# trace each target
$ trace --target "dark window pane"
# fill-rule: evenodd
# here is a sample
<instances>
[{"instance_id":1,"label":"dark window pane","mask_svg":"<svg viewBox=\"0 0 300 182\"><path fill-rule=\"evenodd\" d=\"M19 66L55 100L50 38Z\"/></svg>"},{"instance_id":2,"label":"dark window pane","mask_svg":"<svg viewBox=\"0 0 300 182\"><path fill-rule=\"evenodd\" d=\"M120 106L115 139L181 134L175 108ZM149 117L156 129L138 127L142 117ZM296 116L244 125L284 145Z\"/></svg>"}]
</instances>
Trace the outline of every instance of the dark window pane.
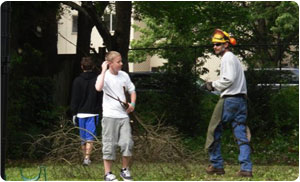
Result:
<instances>
[{"instance_id":1,"label":"dark window pane","mask_svg":"<svg viewBox=\"0 0 300 182\"><path fill-rule=\"evenodd\" d=\"M78 16L72 16L72 32L78 32Z\"/></svg>"}]
</instances>

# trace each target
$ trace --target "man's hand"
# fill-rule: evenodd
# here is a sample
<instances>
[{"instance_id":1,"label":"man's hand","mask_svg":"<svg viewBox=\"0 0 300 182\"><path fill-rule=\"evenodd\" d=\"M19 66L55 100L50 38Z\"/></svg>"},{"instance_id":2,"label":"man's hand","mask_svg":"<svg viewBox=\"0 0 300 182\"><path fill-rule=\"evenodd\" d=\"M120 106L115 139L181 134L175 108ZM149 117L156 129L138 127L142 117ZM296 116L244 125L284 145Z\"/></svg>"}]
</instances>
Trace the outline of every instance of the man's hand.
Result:
<instances>
[{"instance_id":1,"label":"man's hand","mask_svg":"<svg viewBox=\"0 0 300 182\"><path fill-rule=\"evenodd\" d=\"M207 82L204 84L203 85L201 88L205 89L209 91L214 91L214 89L212 85L212 82Z\"/></svg>"},{"instance_id":2,"label":"man's hand","mask_svg":"<svg viewBox=\"0 0 300 182\"><path fill-rule=\"evenodd\" d=\"M76 125L77 127L77 120L76 115L73 115L72 121L75 127Z\"/></svg>"},{"instance_id":3,"label":"man's hand","mask_svg":"<svg viewBox=\"0 0 300 182\"><path fill-rule=\"evenodd\" d=\"M126 111L128 113L129 113L133 112L135 108L135 104L133 103L128 103L128 107Z\"/></svg>"},{"instance_id":4,"label":"man's hand","mask_svg":"<svg viewBox=\"0 0 300 182\"><path fill-rule=\"evenodd\" d=\"M102 72L105 72L108 68L109 62L108 61L104 61L102 64Z\"/></svg>"}]
</instances>

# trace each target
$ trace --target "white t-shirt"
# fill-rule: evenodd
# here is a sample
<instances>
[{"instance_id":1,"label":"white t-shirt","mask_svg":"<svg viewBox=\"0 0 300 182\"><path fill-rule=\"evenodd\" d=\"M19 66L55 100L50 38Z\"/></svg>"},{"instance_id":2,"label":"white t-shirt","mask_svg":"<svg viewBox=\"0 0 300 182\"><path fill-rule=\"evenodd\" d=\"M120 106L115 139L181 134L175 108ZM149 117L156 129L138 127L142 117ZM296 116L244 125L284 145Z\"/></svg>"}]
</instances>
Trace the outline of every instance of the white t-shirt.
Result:
<instances>
[{"instance_id":1,"label":"white t-shirt","mask_svg":"<svg viewBox=\"0 0 300 182\"><path fill-rule=\"evenodd\" d=\"M82 113L78 113L76 116L79 118L84 118L97 116L100 114L92 114Z\"/></svg>"},{"instance_id":2,"label":"white t-shirt","mask_svg":"<svg viewBox=\"0 0 300 182\"><path fill-rule=\"evenodd\" d=\"M223 55L221 59L221 63L220 78L217 80L212 82L212 86L217 90L221 92L221 96L225 95L246 94L247 94L246 80L245 77L241 64L239 60L232 52L228 51Z\"/></svg>"},{"instance_id":3,"label":"white t-shirt","mask_svg":"<svg viewBox=\"0 0 300 182\"><path fill-rule=\"evenodd\" d=\"M121 105L119 101L115 100L107 95L108 94L114 97L114 98L118 98L122 101L125 102L126 100L124 92L123 87L125 87L125 90L129 92L130 94L135 91L135 87L133 83L131 81L129 76L126 72L122 71L119 71L117 75L112 74L108 69L105 73L103 91L103 117L120 118L124 118L128 117L128 115L124 108Z\"/></svg>"}]
</instances>

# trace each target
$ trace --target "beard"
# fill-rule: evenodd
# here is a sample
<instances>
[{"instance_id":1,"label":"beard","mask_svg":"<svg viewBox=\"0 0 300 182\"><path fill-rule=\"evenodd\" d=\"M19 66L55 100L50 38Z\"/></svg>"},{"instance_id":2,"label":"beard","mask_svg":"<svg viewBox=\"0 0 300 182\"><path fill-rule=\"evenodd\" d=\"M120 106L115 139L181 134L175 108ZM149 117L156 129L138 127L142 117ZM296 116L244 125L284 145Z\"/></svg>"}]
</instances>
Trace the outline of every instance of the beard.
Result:
<instances>
[{"instance_id":1,"label":"beard","mask_svg":"<svg viewBox=\"0 0 300 182\"><path fill-rule=\"evenodd\" d=\"M218 55L223 55L225 53L226 49L227 48L223 47L219 50L215 50L215 54Z\"/></svg>"}]
</instances>

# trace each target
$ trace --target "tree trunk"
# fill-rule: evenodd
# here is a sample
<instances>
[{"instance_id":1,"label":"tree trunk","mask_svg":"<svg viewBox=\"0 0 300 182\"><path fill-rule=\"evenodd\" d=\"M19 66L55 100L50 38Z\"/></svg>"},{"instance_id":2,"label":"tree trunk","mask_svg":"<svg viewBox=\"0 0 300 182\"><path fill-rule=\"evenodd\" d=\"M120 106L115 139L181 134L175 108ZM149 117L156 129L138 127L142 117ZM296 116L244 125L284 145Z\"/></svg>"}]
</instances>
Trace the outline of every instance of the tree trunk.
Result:
<instances>
[{"instance_id":1,"label":"tree trunk","mask_svg":"<svg viewBox=\"0 0 300 182\"><path fill-rule=\"evenodd\" d=\"M11 47L13 52L17 52L21 54L26 52L26 47L32 48L42 52L42 56L40 56L42 60L36 61L40 66L39 70L32 71L30 67L26 71L24 75L28 75L51 76L59 71L59 63L56 56L57 54L57 12L59 8L59 2L12 2L12 23L12 42ZM28 53L34 54L32 51Z\"/></svg>"},{"instance_id":2,"label":"tree trunk","mask_svg":"<svg viewBox=\"0 0 300 182\"><path fill-rule=\"evenodd\" d=\"M44 68L44 72L45 76L49 76L52 77L55 73L59 72L61 64L58 62L57 55L57 41L58 39L57 34L58 30L57 17L57 11L47 11L45 16L48 17L48 22L41 22L43 37L42 43L40 44L47 60Z\"/></svg>"},{"instance_id":3,"label":"tree trunk","mask_svg":"<svg viewBox=\"0 0 300 182\"><path fill-rule=\"evenodd\" d=\"M84 13L79 11L78 14L78 26L77 38L76 57L76 61L75 61L73 77L71 78L74 78L79 75L80 71L81 73L80 62L82 57L85 57L90 55L90 46L91 32L93 27L93 23L91 22L89 17L84 14ZM82 7L85 8L86 8L87 4L87 2L82 2Z\"/></svg>"},{"instance_id":4,"label":"tree trunk","mask_svg":"<svg viewBox=\"0 0 300 182\"><path fill-rule=\"evenodd\" d=\"M128 64L128 55L130 39L131 16L132 8L132 2L130 1L116 1L116 28L114 36L115 43L113 46L113 50L115 50L119 52L122 56L123 66L122 70L126 71L127 72L129 71Z\"/></svg>"},{"instance_id":5,"label":"tree trunk","mask_svg":"<svg viewBox=\"0 0 300 182\"><path fill-rule=\"evenodd\" d=\"M100 35L101 36L108 51L114 50L119 52L122 56L123 60L123 70L128 72L128 55L130 36L131 19L132 3L131 1L116 1L116 28L114 36L111 36L109 31L101 20L101 16L103 16L105 8L106 8L109 2L107 1L98 1L100 2L86 2L86 7L79 6L75 3L71 2L65 2L63 3L83 13L90 18L93 23L96 27ZM98 8L96 9L96 3Z\"/></svg>"}]
</instances>

